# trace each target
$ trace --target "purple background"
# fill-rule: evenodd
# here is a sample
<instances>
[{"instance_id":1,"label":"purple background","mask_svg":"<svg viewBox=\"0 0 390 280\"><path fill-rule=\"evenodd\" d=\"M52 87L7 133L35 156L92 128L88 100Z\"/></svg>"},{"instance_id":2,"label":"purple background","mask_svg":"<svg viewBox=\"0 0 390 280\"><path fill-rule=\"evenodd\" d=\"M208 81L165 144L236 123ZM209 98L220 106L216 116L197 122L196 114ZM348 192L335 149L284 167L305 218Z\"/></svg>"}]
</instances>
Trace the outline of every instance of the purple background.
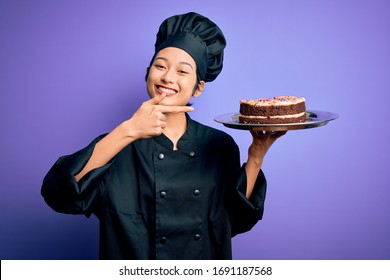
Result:
<instances>
[{"instance_id":1,"label":"purple background","mask_svg":"<svg viewBox=\"0 0 390 280\"><path fill-rule=\"evenodd\" d=\"M224 69L216 81L207 85L202 96L194 100L195 111L191 114L194 119L230 133L241 147L243 162L251 139L249 132L228 129L213 121L214 117L224 113L238 111L238 99L289 94L307 97L307 108L335 112L341 117L321 128L289 132L270 149L263 167L269 183L264 219L250 232L233 239L234 259L390 259L390 188L388 170L390 152L388 134L388 100L390 75L390 0L339 0L185 1L138 1L0 0L0 207L0 259L96 259L98 254L98 219L54 213L44 202L40 195L41 181L58 156L71 153L87 145L95 136L108 131L129 117L146 97L144 74L152 55L155 35L162 20L174 14L195 11L206 15L219 24L228 39Z\"/></svg>"}]
</instances>

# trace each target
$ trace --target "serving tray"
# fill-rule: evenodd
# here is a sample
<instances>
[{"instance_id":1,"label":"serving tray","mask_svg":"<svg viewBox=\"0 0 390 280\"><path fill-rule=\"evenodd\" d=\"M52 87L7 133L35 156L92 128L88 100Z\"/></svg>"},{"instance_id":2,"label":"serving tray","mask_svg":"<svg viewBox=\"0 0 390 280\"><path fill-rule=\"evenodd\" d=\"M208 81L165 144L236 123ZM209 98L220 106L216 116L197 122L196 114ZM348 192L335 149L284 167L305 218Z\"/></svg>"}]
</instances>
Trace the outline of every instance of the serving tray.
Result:
<instances>
[{"instance_id":1,"label":"serving tray","mask_svg":"<svg viewBox=\"0 0 390 280\"><path fill-rule=\"evenodd\" d=\"M329 122L338 118L339 116L335 113L317 110L310 110L306 112L307 116L307 122L284 124L249 124L239 123L239 113L229 113L217 116L213 120L222 124L227 127L234 129L247 130L275 131L297 130L302 129L308 129L312 128L321 127L325 125Z\"/></svg>"}]
</instances>

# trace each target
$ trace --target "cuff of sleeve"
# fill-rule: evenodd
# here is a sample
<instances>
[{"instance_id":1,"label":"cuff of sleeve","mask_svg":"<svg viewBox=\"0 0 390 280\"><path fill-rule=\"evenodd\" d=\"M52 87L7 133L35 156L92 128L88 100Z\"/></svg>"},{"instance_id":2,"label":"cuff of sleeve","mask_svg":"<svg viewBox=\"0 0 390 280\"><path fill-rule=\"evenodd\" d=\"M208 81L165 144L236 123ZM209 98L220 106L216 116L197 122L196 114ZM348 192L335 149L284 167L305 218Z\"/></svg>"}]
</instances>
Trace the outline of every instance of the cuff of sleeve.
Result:
<instances>
[{"instance_id":1,"label":"cuff of sleeve","mask_svg":"<svg viewBox=\"0 0 390 280\"><path fill-rule=\"evenodd\" d=\"M45 176L41 192L44 197L46 202L56 211L66 213L83 213L88 216L92 213L91 210L95 200L98 189L98 185L107 172L113 161L110 162L102 167L93 170L86 174L78 183L74 176L79 173L88 161L91 156L97 142L105 136L103 135L93 140L88 146L73 154L59 158L46 176Z\"/></svg>"},{"instance_id":2,"label":"cuff of sleeve","mask_svg":"<svg viewBox=\"0 0 390 280\"><path fill-rule=\"evenodd\" d=\"M267 187L265 175L262 170L260 170L255 183L254 188L251 195L249 199L246 198L247 182L246 174L245 169L245 163L242 167L242 170L237 189L241 196L242 196L252 205L253 209L256 209L263 208L266 194L266 185Z\"/></svg>"},{"instance_id":3,"label":"cuff of sleeve","mask_svg":"<svg viewBox=\"0 0 390 280\"><path fill-rule=\"evenodd\" d=\"M266 190L266 180L264 175L261 169L255 183L254 189L250 198L248 200L246 197L246 186L247 182L246 178L245 165L244 165L237 185L236 192L236 201L234 202L235 208L240 210L231 212L232 232L232 236L248 231L263 217L264 205Z\"/></svg>"}]
</instances>

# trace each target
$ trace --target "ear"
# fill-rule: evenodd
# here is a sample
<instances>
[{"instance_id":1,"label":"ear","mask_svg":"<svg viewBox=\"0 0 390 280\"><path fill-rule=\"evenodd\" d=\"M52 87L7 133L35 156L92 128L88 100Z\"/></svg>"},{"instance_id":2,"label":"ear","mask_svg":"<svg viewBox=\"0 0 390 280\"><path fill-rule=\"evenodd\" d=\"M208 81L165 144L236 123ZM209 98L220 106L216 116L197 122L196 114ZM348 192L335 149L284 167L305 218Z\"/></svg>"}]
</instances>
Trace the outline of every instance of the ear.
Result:
<instances>
[{"instance_id":1,"label":"ear","mask_svg":"<svg viewBox=\"0 0 390 280\"><path fill-rule=\"evenodd\" d=\"M194 93L193 92L193 97L199 97L203 91L205 86L205 82L204 81L200 81L198 84L196 89Z\"/></svg>"}]
</instances>

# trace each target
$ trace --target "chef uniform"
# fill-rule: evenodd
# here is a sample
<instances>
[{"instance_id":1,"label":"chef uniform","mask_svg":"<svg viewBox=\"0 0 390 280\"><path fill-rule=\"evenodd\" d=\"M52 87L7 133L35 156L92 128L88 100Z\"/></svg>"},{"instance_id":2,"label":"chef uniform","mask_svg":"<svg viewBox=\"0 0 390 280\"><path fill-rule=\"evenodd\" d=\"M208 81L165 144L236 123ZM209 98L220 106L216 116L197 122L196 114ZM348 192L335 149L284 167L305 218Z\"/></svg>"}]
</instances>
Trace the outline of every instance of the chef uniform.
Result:
<instances>
[{"instance_id":1,"label":"chef uniform","mask_svg":"<svg viewBox=\"0 0 390 280\"><path fill-rule=\"evenodd\" d=\"M262 218L266 188L266 180L261 170L258 176L251 198L246 198L246 180L245 165L241 166L238 148L232 137L224 132L201 124L193 120L186 113L187 129L178 142L178 149L173 151L173 142L163 134L152 138L138 139L127 146L105 165L89 172L79 181L75 181L75 175L81 171L91 156L95 145L104 135L98 137L86 147L76 153L59 158L45 177L42 187L42 195L48 205L58 212L72 214L96 215L100 225L100 259L232 259L231 240L232 236L249 230ZM226 42L220 29L208 19L196 13L189 13L172 17L165 20L160 27L155 46L156 52L166 47L178 47L188 52L194 59L198 66L198 77L207 82L214 80L222 68L223 52Z\"/></svg>"}]
</instances>

